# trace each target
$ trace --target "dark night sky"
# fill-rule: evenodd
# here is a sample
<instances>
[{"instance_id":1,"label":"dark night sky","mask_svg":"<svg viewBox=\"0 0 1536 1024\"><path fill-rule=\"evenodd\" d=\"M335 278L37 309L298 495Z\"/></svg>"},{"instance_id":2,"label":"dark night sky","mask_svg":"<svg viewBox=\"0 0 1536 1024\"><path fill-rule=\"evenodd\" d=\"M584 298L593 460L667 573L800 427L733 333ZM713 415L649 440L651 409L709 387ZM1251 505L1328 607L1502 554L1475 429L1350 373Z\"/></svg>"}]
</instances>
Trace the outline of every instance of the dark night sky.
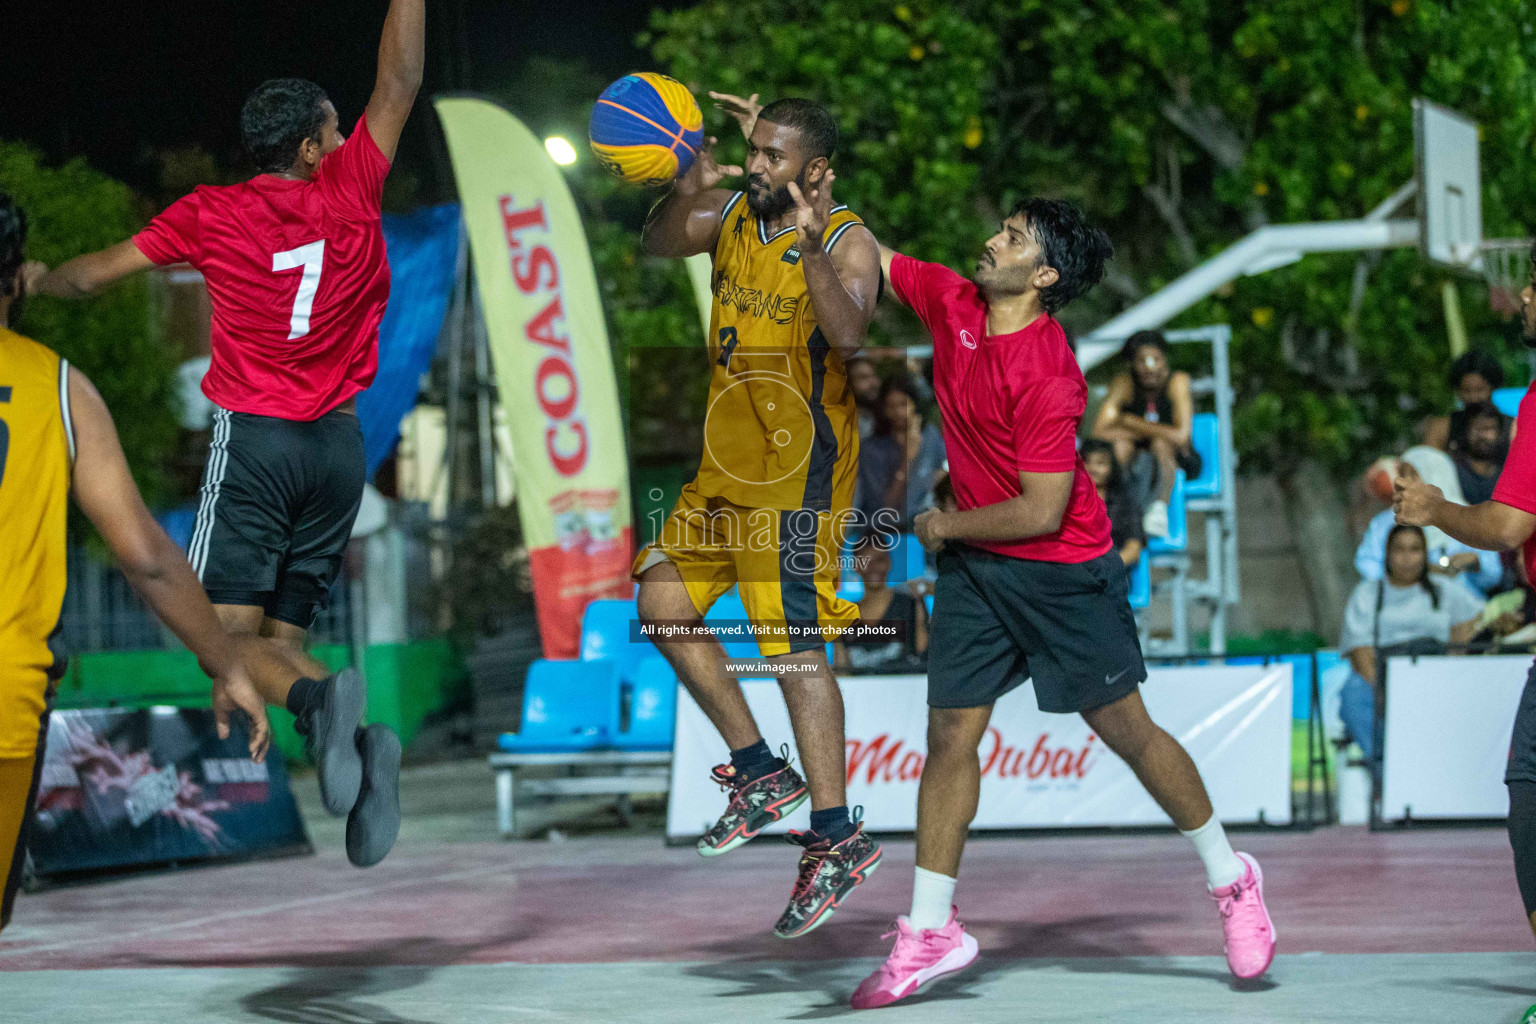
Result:
<instances>
[{"instance_id":1,"label":"dark night sky","mask_svg":"<svg viewBox=\"0 0 1536 1024\"><path fill-rule=\"evenodd\" d=\"M238 109L248 90L266 78L293 75L314 79L332 94L347 128L361 112L371 88L386 0L151 0L123 3L109 0L46 0L9 5L3 21L4 100L0 104L0 138L26 140L55 160L82 155L99 168L141 188L155 185L153 150L198 144L229 165L239 160ZM484 88L512 78L529 55L581 58L607 78L647 64L645 55L632 45L653 6L675 7L687 4L616 0L541 0L429 0L429 56L424 94L459 87ZM428 146L426 118L417 117L415 149ZM458 13L468 29L461 36L452 26ZM467 81L455 60L468 53Z\"/></svg>"}]
</instances>

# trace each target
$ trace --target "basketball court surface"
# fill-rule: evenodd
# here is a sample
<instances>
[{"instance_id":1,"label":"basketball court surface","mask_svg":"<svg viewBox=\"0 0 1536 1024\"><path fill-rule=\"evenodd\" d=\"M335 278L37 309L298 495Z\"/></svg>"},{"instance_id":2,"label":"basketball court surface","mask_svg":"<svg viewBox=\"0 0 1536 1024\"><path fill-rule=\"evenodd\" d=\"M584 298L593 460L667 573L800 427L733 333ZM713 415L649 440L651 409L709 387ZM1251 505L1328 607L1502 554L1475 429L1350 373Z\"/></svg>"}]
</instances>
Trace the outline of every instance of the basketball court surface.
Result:
<instances>
[{"instance_id":1,"label":"basketball court surface","mask_svg":"<svg viewBox=\"0 0 1536 1024\"><path fill-rule=\"evenodd\" d=\"M795 873L795 850L769 838L711 862L637 831L555 841L495 842L491 814L410 814L399 846L383 864L364 872L350 868L338 846L340 823L311 817L316 856L121 879L25 896L0 944L0 1022L38 1022L69 1017L98 1024L277 1021L299 1024L505 1024L518 1021L706 1022L800 1020L856 1015L891 1021L1382 1022L1515 1022L1536 1000L1536 953L1518 901L1507 838L1496 828L1370 832L1357 828L1237 833L1237 845L1262 858L1282 953L1262 982L1236 985L1221 958L1219 922L1185 840L1173 833L979 838L970 846L957 899L983 950L977 965L903 1005L856 1014L847 995L889 949L882 935L909 897L913 850L910 839L889 839L882 868L830 923L804 939L786 943L769 934ZM428 778L407 789L407 812L447 788ZM489 779L478 773L463 783L488 791Z\"/></svg>"}]
</instances>

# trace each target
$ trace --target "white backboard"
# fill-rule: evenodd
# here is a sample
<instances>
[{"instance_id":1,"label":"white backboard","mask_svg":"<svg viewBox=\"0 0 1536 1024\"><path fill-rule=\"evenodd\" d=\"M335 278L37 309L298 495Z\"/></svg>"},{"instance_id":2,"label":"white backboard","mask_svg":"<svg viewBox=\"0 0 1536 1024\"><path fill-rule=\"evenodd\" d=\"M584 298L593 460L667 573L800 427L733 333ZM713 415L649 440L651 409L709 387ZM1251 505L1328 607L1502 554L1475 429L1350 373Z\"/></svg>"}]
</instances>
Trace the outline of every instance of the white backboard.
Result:
<instances>
[{"instance_id":1,"label":"white backboard","mask_svg":"<svg viewBox=\"0 0 1536 1024\"><path fill-rule=\"evenodd\" d=\"M1433 263L1479 273L1483 266L1479 248L1482 237L1478 124L1451 110L1420 98L1414 100L1415 153L1418 188L1418 207L1423 255Z\"/></svg>"}]
</instances>

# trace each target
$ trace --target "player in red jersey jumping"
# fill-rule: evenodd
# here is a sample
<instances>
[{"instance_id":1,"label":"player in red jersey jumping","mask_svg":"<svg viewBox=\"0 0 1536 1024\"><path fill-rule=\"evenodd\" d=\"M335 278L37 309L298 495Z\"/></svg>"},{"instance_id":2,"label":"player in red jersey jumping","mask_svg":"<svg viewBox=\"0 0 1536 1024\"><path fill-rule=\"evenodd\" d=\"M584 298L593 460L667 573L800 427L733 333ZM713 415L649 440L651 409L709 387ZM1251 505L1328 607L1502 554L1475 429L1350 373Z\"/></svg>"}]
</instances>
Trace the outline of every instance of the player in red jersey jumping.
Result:
<instances>
[{"instance_id":1,"label":"player in red jersey jumping","mask_svg":"<svg viewBox=\"0 0 1536 1024\"><path fill-rule=\"evenodd\" d=\"M1112 545L1109 518L1075 446L1088 389L1055 313L1099 281L1112 250L1108 238L1068 202L1034 199L1019 203L986 243L972 278L881 248L889 293L917 315L933 337L934 380L958 511L925 511L913 524L926 548L940 552L930 630L928 748L918 795L916 873L911 913L897 919L895 947L886 962L860 985L851 1001L855 1008L874 1008L910 997L925 983L971 964L979 947L960 922L953 898L967 831L979 805L979 751L996 699L1030 679L1041 711L1079 715L1128 766L1196 849L1221 916L1229 967L1240 979L1261 976L1274 957L1274 929L1263 901L1261 871L1253 857L1232 851L1194 761L1175 738L1152 722L1139 691L1147 676L1128 594L1127 573Z\"/></svg>"},{"instance_id":2,"label":"player in red jersey jumping","mask_svg":"<svg viewBox=\"0 0 1536 1024\"><path fill-rule=\"evenodd\" d=\"M52 269L33 263L24 272L28 293L84 298L135 272L186 261L203 273L212 305L212 362L202 388L217 410L189 557L222 622L231 633L274 638L272 664L251 673L266 702L292 710L316 761L325 805L333 815L348 815L346 851L354 864L365 867L384 858L398 834L399 739L381 724L359 729L366 698L362 678L351 668L335 675L305 652L306 636L340 569L364 487L365 457L354 399L376 376L379 325L390 293L390 275L381 223L382 187L421 83L425 56L425 0L392 0L385 22L374 91L350 138L340 135L337 111L318 85L299 79L268 80L252 93L241 112L241 132L261 174L241 185L200 187L164 211L134 238Z\"/></svg>"},{"instance_id":3,"label":"player in red jersey jumping","mask_svg":"<svg viewBox=\"0 0 1536 1024\"><path fill-rule=\"evenodd\" d=\"M1536 388L1524 395L1518 410L1509 453L1490 500L1470 507L1447 501L1439 488L1416 479L1412 483L1400 476L1395 482L1394 503L1397 523L1436 528L1476 549L1498 551L1519 549L1527 580L1536 581ZM1507 827L1514 855L1518 885L1532 930L1536 933L1536 664L1532 665L1517 709L1505 777L1510 799ZM1531 280L1522 292L1522 339L1527 347L1536 349L1536 262Z\"/></svg>"}]
</instances>

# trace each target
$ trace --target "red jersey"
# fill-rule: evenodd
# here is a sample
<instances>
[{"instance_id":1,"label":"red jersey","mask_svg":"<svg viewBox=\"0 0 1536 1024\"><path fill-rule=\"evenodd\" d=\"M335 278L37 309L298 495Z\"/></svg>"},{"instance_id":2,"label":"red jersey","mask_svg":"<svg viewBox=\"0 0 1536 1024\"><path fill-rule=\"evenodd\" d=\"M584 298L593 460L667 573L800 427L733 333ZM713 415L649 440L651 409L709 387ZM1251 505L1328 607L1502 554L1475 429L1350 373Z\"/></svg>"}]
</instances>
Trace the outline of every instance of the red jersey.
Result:
<instances>
[{"instance_id":1,"label":"red jersey","mask_svg":"<svg viewBox=\"0 0 1536 1024\"><path fill-rule=\"evenodd\" d=\"M1513 437L1506 460L1490 500L1536 515L1536 403L1536 388L1527 391L1518 408ZM1522 546L1522 556L1528 580L1536 582L1536 535L1532 535Z\"/></svg>"},{"instance_id":2,"label":"red jersey","mask_svg":"<svg viewBox=\"0 0 1536 1024\"><path fill-rule=\"evenodd\" d=\"M212 307L211 366L202 387L210 401L228 410L298 421L315 421L370 386L377 369L378 329L389 297L390 275L381 223L382 187L391 165L369 134L365 116L342 146L323 159L312 181L296 181L265 174L234 186L202 186L161 213L133 241L158 266L188 262L204 275Z\"/></svg>"},{"instance_id":3,"label":"red jersey","mask_svg":"<svg viewBox=\"0 0 1536 1024\"><path fill-rule=\"evenodd\" d=\"M1046 313L1019 332L995 336L986 335L986 303L977 285L947 268L898 255L892 262L890 278L896 293L921 319L933 337L935 391L940 406L951 481L960 510L996 504L1021 494L1019 473L1074 473L1071 495L1057 532L1014 541L966 541L971 545L1008 556L1051 562L1078 563L1102 556L1112 548L1110 521L1103 503L1077 452L1076 433L1086 408L1087 386L1060 324Z\"/></svg>"}]
</instances>

